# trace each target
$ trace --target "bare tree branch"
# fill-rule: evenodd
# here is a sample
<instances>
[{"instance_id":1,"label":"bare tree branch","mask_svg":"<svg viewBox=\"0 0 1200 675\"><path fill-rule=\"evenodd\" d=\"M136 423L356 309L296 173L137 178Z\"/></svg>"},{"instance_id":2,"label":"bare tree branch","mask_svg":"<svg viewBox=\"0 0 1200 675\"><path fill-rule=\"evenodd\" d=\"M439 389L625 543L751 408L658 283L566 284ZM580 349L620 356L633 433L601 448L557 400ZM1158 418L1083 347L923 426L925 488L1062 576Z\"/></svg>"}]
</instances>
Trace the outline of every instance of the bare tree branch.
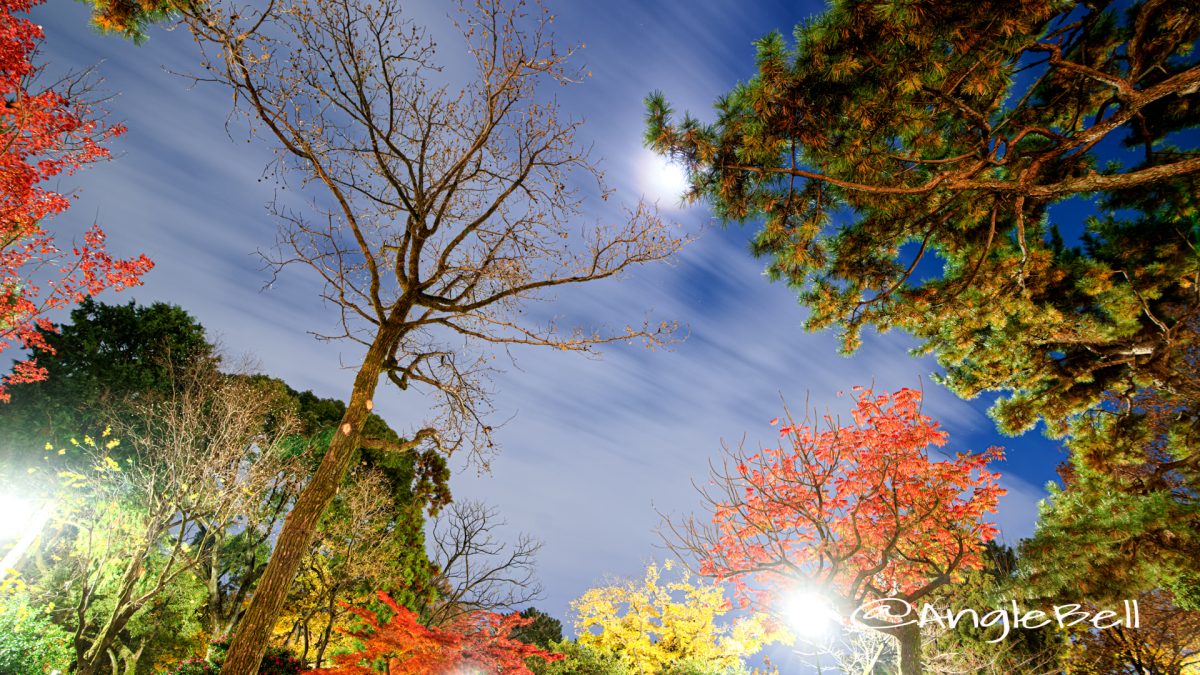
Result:
<instances>
[{"instance_id":1,"label":"bare tree branch","mask_svg":"<svg viewBox=\"0 0 1200 675\"><path fill-rule=\"evenodd\" d=\"M543 544L527 534L520 534L514 544L505 544L498 533L506 524L499 516L496 508L474 501L454 503L434 522L431 533L431 557L440 569L441 597L426 613L430 625L442 625L473 611L514 612L542 597L543 589L535 574L535 557Z\"/></svg>"}]
</instances>

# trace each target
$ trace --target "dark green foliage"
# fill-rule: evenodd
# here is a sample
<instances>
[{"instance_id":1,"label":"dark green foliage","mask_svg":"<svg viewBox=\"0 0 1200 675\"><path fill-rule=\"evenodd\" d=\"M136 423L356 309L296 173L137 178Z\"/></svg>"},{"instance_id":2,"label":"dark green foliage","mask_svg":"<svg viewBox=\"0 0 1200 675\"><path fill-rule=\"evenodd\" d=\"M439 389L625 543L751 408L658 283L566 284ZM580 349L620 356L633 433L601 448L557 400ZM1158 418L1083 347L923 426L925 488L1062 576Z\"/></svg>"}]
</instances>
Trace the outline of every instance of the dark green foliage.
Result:
<instances>
[{"instance_id":1,"label":"dark green foliage","mask_svg":"<svg viewBox=\"0 0 1200 675\"><path fill-rule=\"evenodd\" d=\"M131 301L124 305L109 305L87 298L71 312L70 322L58 326L59 332L42 331L54 351L35 350L31 355L48 373L46 381L11 386L12 400L7 406L0 406L0 462L12 470L41 460L45 443L74 452L70 438L87 434L98 438L105 426L115 421L115 415L124 415L123 404L128 398L164 394L173 384L173 371L202 360L215 361L212 345L206 341L204 328L180 307L163 303L141 306Z\"/></svg>"},{"instance_id":2,"label":"dark green foliage","mask_svg":"<svg viewBox=\"0 0 1200 675\"><path fill-rule=\"evenodd\" d=\"M149 666L155 663L170 662L191 652L203 629L202 616L196 610L204 605L205 597L202 581L191 576L184 575L165 588L131 619L123 632L124 642L142 650L134 659L128 646L115 649L124 660L132 660L139 664L139 672L152 670ZM111 609L114 582L96 592L109 595L90 610L94 615ZM162 565L161 555L149 560L148 576Z\"/></svg>"},{"instance_id":3,"label":"dark green foliage","mask_svg":"<svg viewBox=\"0 0 1200 675\"><path fill-rule=\"evenodd\" d=\"M563 638L561 621L544 612L533 607L529 607L519 613L523 618L532 619L532 623L515 629L511 634L514 639L546 649L551 649L551 643L561 642Z\"/></svg>"},{"instance_id":4,"label":"dark green foliage","mask_svg":"<svg viewBox=\"0 0 1200 675\"><path fill-rule=\"evenodd\" d=\"M168 675L218 675L219 671L214 668L208 661L197 657L194 657L185 661L176 664L171 670L167 671Z\"/></svg>"},{"instance_id":5,"label":"dark green foliage","mask_svg":"<svg viewBox=\"0 0 1200 675\"><path fill-rule=\"evenodd\" d=\"M87 434L97 437L118 416L126 415L126 402L166 393L174 385L174 374L194 363L207 362L216 368L219 364L213 345L207 342L204 327L182 308L164 303L110 305L87 298L70 314L70 322L58 326L58 333L43 331L54 352L35 351L32 355L49 373L46 381L11 386L12 403L0 407L0 461L11 470L42 460L45 443L74 452L69 439ZM384 449L362 449L362 462L387 472L397 483L396 506L419 502L433 511L449 501L446 460L434 451L399 453ZM325 446L344 412L345 403L334 399L323 399L309 391L298 392L276 378L256 374L248 377L294 400L294 409L301 419L304 437L296 439L296 452ZM377 415L371 415L364 430L364 437L396 444L402 439ZM308 454L313 469L322 455ZM113 454L120 458L129 445Z\"/></svg>"},{"instance_id":6,"label":"dark green foliage","mask_svg":"<svg viewBox=\"0 0 1200 675\"><path fill-rule=\"evenodd\" d=\"M195 657L181 662L168 671L170 675L219 675L229 643L228 636L213 641L207 659ZM268 648L258 671L259 675L296 675L306 670L306 666L287 650L273 646Z\"/></svg>"},{"instance_id":7,"label":"dark green foliage","mask_svg":"<svg viewBox=\"0 0 1200 675\"><path fill-rule=\"evenodd\" d=\"M435 598L437 590L433 583L438 570L426 557L423 510L432 515L450 501L448 466L444 457L435 450L399 452L382 447L359 448L354 464L360 471L379 470L391 486L392 510L388 548L392 556L387 565L393 571L400 570L400 577L383 584L379 579L362 580L363 587L347 588L348 593L369 594L382 589L404 606L416 607ZM306 458L310 472L316 469L345 411L345 404L339 400L321 398L309 391L298 392L279 382L297 403L297 413L302 423L303 436L296 438L296 451ZM377 414L371 414L364 426L363 438L398 445L402 439ZM348 516L342 505L336 501L322 519L322 532L344 523ZM354 480L353 472L346 480Z\"/></svg>"},{"instance_id":8,"label":"dark green foliage","mask_svg":"<svg viewBox=\"0 0 1200 675\"><path fill-rule=\"evenodd\" d=\"M1171 476L1171 462L1149 461L1137 466L1127 464L1108 474L1089 464L1081 451L1087 444L1098 442L1119 452L1127 441L1114 426L1123 426L1120 418L1098 418L1092 431L1086 431L1068 444L1078 452L1063 470L1066 489L1051 488L1051 498L1043 505L1035 538L1025 544L1024 554L1030 561L1034 585L1045 595L1070 593L1095 602L1117 601L1137 592L1166 587L1175 594L1178 606L1188 609L1200 609L1200 574L1196 573L1195 561L1200 559L1200 503L1194 476L1185 483ZM1188 461L1180 464L1194 472L1196 445L1191 445ZM1154 473L1167 474L1168 480L1156 480Z\"/></svg>"},{"instance_id":9,"label":"dark green foliage","mask_svg":"<svg viewBox=\"0 0 1200 675\"><path fill-rule=\"evenodd\" d=\"M938 672L975 672L986 673L1035 672L1041 673L1054 672L1055 666L1060 664L1066 642L1063 634L1050 628L1038 629L1013 628L1004 636L1002 626L976 627L969 619L959 623L952 629L932 625L924 630L927 643L923 649L927 657L939 667ZM1024 609L1040 609L1047 604L1029 588L1014 548L990 542L985 545L982 568L969 573L963 581L942 588L927 600L930 604L957 612L964 609L973 609L981 615L994 609L1008 609L1014 600Z\"/></svg>"},{"instance_id":10,"label":"dark green foliage","mask_svg":"<svg viewBox=\"0 0 1200 675\"><path fill-rule=\"evenodd\" d=\"M47 338L58 352L36 355L50 373L47 381L13 387L13 404L0 407L0 444L10 456L0 456L0 465L11 477L24 478L24 466L49 463L56 468L70 468L85 459L69 438L90 435L98 439L107 425L126 430L141 428L135 405L168 396L190 369L217 369L221 364L201 325L179 307L160 303L149 306L103 304L87 299L71 315L72 321ZM195 575L181 577L134 617L124 637L133 650L143 644L138 663L170 661L190 652L201 631L223 633L235 626L268 560L272 535L296 496L286 486L305 480L320 462L346 406L341 402L294 390L278 379L263 375L220 375L216 378L243 378L272 403L270 415L299 417L299 433L290 440L297 476L271 490L259 513L247 514L239 526L210 538ZM368 593L382 587L406 604L418 605L434 598L436 569L426 556L424 542L424 511L434 512L449 500L446 459L435 452L403 452L390 449L403 441L378 415L370 416L363 437L374 446L360 449L355 466L382 476L386 483L384 512L388 542L378 550L361 552L367 561L374 554L390 583L365 589ZM69 609L79 590L70 572L54 561L69 559L70 539L55 542L32 555L30 574L42 580L44 589L58 589L41 599ZM135 445L127 435L111 454L120 461L134 457ZM347 518L336 504L325 519L328 525ZM110 605L102 587L92 609L99 612ZM64 456L43 449L47 441L68 451ZM353 530L353 523L340 522L342 530ZM263 422L269 429L274 423L270 417Z\"/></svg>"},{"instance_id":11,"label":"dark green foliage","mask_svg":"<svg viewBox=\"0 0 1200 675\"><path fill-rule=\"evenodd\" d=\"M1038 530L1033 540L1025 545L1024 552L1032 567L1034 584L1044 594L1051 597L1073 597L1100 603L1125 598L1132 592L1160 587L1174 590L1181 606L1191 609L1200 589L1200 577L1194 572L1194 564L1200 554L1200 534L1197 527L1200 509L1192 499L1186 501L1176 500L1170 492L1158 490L1140 494L1116 489L1110 478L1085 467L1075 468L1066 490L1053 489L1051 498L1043 507Z\"/></svg>"},{"instance_id":12,"label":"dark green foliage","mask_svg":"<svg viewBox=\"0 0 1200 675\"><path fill-rule=\"evenodd\" d=\"M835 0L825 14L797 28L792 46L777 32L758 41L757 75L718 101L716 123L675 118L661 95L650 96L647 143L690 168L695 199L707 199L726 220L763 219L753 250L772 259L770 274L794 285L810 310L809 328L842 327L847 351L856 348L862 327L900 328L917 336L945 368L944 382L965 399L990 390L1010 392L992 411L1005 432L1018 433L1045 419L1052 434L1064 435L1071 416L1096 407L1107 391L1123 394L1151 384L1168 390L1181 386L1178 363L1196 335L1184 325L1200 311L1200 264L1195 235L1200 224L1200 156L1193 131L1200 120L1200 4L1152 0L1124 3L1059 0ZM1084 221L1077 206L1050 210L1073 197L1092 198L1095 217Z\"/></svg>"},{"instance_id":13,"label":"dark green foliage","mask_svg":"<svg viewBox=\"0 0 1200 675\"><path fill-rule=\"evenodd\" d=\"M528 659L527 666L537 675L635 675L615 654L602 654L572 641L563 640L550 646L552 652L564 654L566 658L560 661L548 662L538 659Z\"/></svg>"},{"instance_id":14,"label":"dark green foliage","mask_svg":"<svg viewBox=\"0 0 1200 675\"><path fill-rule=\"evenodd\" d=\"M449 470L444 458L434 450L398 452L380 446L380 448L361 448L358 464L378 469L389 475L403 490L395 494L397 508L414 503L419 503L433 514L450 500L448 484ZM326 448L345 411L345 403L336 399L320 398L310 391L298 392L282 383L290 397L295 399L305 437L297 439L297 453L309 448ZM371 413L364 426L363 438L398 445L402 440L379 415ZM314 470L322 455L309 453L310 461ZM273 380L266 376L258 375L252 377Z\"/></svg>"},{"instance_id":15,"label":"dark green foliage","mask_svg":"<svg viewBox=\"0 0 1200 675\"><path fill-rule=\"evenodd\" d=\"M1037 535L1024 547L1034 583L1044 594L1069 591L1100 603L1123 599L1158 588L1171 590L1179 607L1200 610L1200 578L1194 561L1200 560L1200 347L1192 346L1185 352L1177 373L1184 384L1170 388L1146 387L1125 396L1110 395L1099 409L1074 420L1067 445L1072 457L1059 469L1066 489L1051 488L1052 498L1043 506ZM1194 319L1187 328L1194 332L1198 323Z\"/></svg>"},{"instance_id":16,"label":"dark green foliage","mask_svg":"<svg viewBox=\"0 0 1200 675\"><path fill-rule=\"evenodd\" d=\"M1002 432L1021 433L1044 421L1051 437L1071 436L1070 480L1043 511L1038 537L1025 549L1041 592L1117 597L1159 586L1171 588L1185 606L1199 593L1193 561L1200 557L1200 386L1200 252L1200 52L1200 5L1194 2L1038 0L834 0L828 12L796 29L794 44L776 32L758 41L757 75L718 101L715 124L676 118L660 93L650 96L646 143L689 167L695 199L707 199L726 220L762 219L752 250L771 259L769 274L794 286L810 311L808 328L841 327L846 352L857 348L862 328L903 329L922 341L918 353L933 353L945 371L940 380L965 399L993 390L1005 394L991 410Z\"/></svg>"},{"instance_id":17,"label":"dark green foliage","mask_svg":"<svg viewBox=\"0 0 1200 675\"><path fill-rule=\"evenodd\" d=\"M0 593L0 673L7 675L45 675L54 670L64 671L71 660L70 636L66 631L53 623L43 608L32 605L28 596L22 593L13 593L3 589Z\"/></svg>"}]
</instances>

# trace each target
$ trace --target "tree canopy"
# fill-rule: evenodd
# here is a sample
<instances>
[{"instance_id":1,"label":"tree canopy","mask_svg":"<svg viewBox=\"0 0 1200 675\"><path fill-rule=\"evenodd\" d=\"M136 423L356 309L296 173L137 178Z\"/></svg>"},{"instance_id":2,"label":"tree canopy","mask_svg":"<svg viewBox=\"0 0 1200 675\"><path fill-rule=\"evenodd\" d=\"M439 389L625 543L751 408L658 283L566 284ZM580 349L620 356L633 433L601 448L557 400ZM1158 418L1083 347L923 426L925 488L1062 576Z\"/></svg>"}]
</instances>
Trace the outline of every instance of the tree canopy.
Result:
<instances>
[{"instance_id":1,"label":"tree canopy","mask_svg":"<svg viewBox=\"0 0 1200 675\"><path fill-rule=\"evenodd\" d=\"M347 631L364 643L361 651L335 656L336 667L311 671L319 675L372 675L379 672L374 666L379 662L384 662L385 672L397 675L447 675L474 671L531 675L525 660L536 659L553 662L564 657L514 639L513 631L532 622L517 613L502 615L490 612L476 612L458 617L451 624L441 627L428 627L419 623L416 615L381 592L378 597L386 606L391 618L381 622L373 611L357 608L350 609L365 625L363 629Z\"/></svg>"},{"instance_id":2,"label":"tree canopy","mask_svg":"<svg viewBox=\"0 0 1200 675\"><path fill-rule=\"evenodd\" d=\"M700 491L712 518L667 520L666 544L697 563L699 573L733 583L743 604L781 616L789 615L788 604L824 605L844 617L872 601L916 603L983 564L983 545L994 538L998 529L986 519L1005 490L998 485L999 474L988 471L988 463L1004 456L998 447L979 454L959 453L949 460L931 461L928 448L945 445L949 435L920 411L922 393L908 389L885 394L854 387L853 424L841 425L828 415L791 419L779 430L780 444L750 452L743 448L730 449L712 468L709 487ZM903 675L919 674L921 641L918 624L867 612L858 622L899 640L898 668Z\"/></svg>"},{"instance_id":3,"label":"tree canopy","mask_svg":"<svg viewBox=\"0 0 1200 675\"><path fill-rule=\"evenodd\" d=\"M1189 131L1200 123L1200 8L1189 2L890 0L882 2L834 0L828 11L797 27L791 44L778 32L757 41L757 74L718 100L713 124L675 115L660 93L649 97L647 143L687 167L692 181L691 198L710 201L719 215L729 220L762 219L753 250L771 258L769 273L794 285L810 311L809 328L842 327L845 350L855 349L863 326L910 331L944 368L943 382L966 399L992 389L1010 393L992 409L1003 430L1019 433L1045 418L1051 432L1061 436L1071 415L1095 407L1107 391L1123 395L1147 385L1170 391L1184 385L1178 366L1187 347L1197 341L1194 319L1200 310L1200 212L1200 153Z\"/></svg>"},{"instance_id":4,"label":"tree canopy","mask_svg":"<svg viewBox=\"0 0 1200 675\"><path fill-rule=\"evenodd\" d=\"M441 71L434 42L410 20L400 0L290 0L259 8L206 5L185 13L194 36L206 52L204 77L228 87L238 108L276 151L278 176L313 197L302 210L274 204L280 227L280 250L267 258L274 270L299 262L323 281L322 297L337 307L341 319L336 335L364 347L345 413L322 461L286 518L264 578L232 642L224 669L234 675L252 675L320 518L348 472L382 376L403 391L420 390L433 396L433 409L401 451L424 443L448 452L459 447L485 460L493 447L488 381L494 345L532 345L586 353L610 341L643 341L652 347L670 339L675 327L669 322L603 330L561 330L552 322L530 321L522 307L557 289L617 277L640 265L667 259L686 242L644 202L633 206L614 223L577 224L588 189L609 196L601 175L576 137L580 123L567 118L546 88L575 82L583 71L569 63L573 48L557 45L546 9L492 0L460 4L454 21L466 44L466 69L448 80L466 83L453 91Z\"/></svg>"},{"instance_id":5,"label":"tree canopy","mask_svg":"<svg viewBox=\"0 0 1200 675\"><path fill-rule=\"evenodd\" d=\"M84 504L25 570L42 603L83 607L82 635L76 646L91 668L114 657L131 667L190 648L197 638L221 636L237 625L264 570L282 515L317 466L345 410L345 403L293 389L281 380L262 374L229 373L202 325L184 309L166 303L111 305L86 299L63 325L44 329L50 350L35 352L51 376L45 381L14 385L15 400L0 410L4 478L28 479L25 468L94 477L87 482L107 507ZM385 590L407 606L420 607L437 597L437 569L424 552L424 512L434 513L449 500L447 460L435 451L393 452L402 439L380 416L370 415L353 461L356 468L320 525L318 540L307 554L314 572L297 581L290 625L309 626L281 639L318 662L330 640L338 602L369 600L376 590ZM186 555L156 548L165 536L153 523L190 523ZM198 506L192 492L202 485L210 501L239 508L224 522ZM111 466L97 459L97 442L108 442L110 424L122 440L101 452L126 470L93 475L96 466ZM268 457L248 451L241 439L285 432ZM81 531L101 542L114 537L105 555L68 550ZM129 583L138 592L124 601L114 600L124 565L139 571ZM247 481L255 466L272 473L269 480L236 482L222 492L231 466ZM162 476L190 475L184 492L171 492ZM152 588L164 560L176 565L163 589ZM243 432L222 455L211 447L236 428ZM109 615L119 615L126 630L111 630L96 640ZM336 583L313 582L323 572L337 575ZM74 503L84 495L77 487L61 502ZM155 550L130 553L143 538ZM175 629L158 630L169 613ZM328 620L313 626L309 610ZM151 515L144 503L158 503L162 508ZM81 578L91 593L76 594ZM62 577L59 589L47 580ZM142 483L125 485L139 475Z\"/></svg>"},{"instance_id":6,"label":"tree canopy","mask_svg":"<svg viewBox=\"0 0 1200 675\"><path fill-rule=\"evenodd\" d=\"M97 225L62 247L49 225L72 204L75 172L106 159L125 126L108 121L93 69L44 80L64 64L39 65L43 29L23 16L45 0L0 0L0 349L27 348L0 385L0 673L231 675L357 674L750 675L749 659L773 642L791 643L785 667L812 656L854 673L1200 673L1200 137L1200 2L1190 0L828 0L826 11L756 40L746 79L718 98L711 119L674 111L660 91L648 96L644 144L687 170L690 201L709 203L724 222L753 223L752 251L801 298L808 330L840 329L842 352L853 353L871 331L905 331L941 366L935 377L964 400L987 394L1000 432L1017 436L1040 426L1069 452L1039 509L1036 533L1012 548L996 543L1003 449L943 454L949 434L923 411L921 391L850 389L849 417L784 410L765 446L727 445L698 488L705 514L665 518L663 539L688 569L650 563L643 577L603 582L571 603L577 639L563 639L561 621L529 605L542 599L535 534L508 536L498 508L450 499L448 458L458 451L485 473L494 457L493 365L531 346L590 354L612 342L672 343L676 325L658 321L565 329L529 304L672 257L688 240L644 198L624 209L589 210L613 194L586 143L573 98L553 94L592 75L554 34L555 17L537 0L457 0L444 26L402 0L84 0L97 30L140 44L153 24L175 22L194 39L194 82L223 89L250 140L265 141L274 155L265 173L296 197L271 200L278 247L262 255L271 274L298 262L334 313L333 339L350 341L353 385L342 399L327 398L225 357L197 320L175 304L105 305L92 296L137 285L153 264L144 256L116 259ZM383 377L404 400L406 439L375 408ZM195 197L152 180L111 193L117 199ZM575 388L567 415L603 416L631 408L594 405L590 387ZM533 470L508 479L533 494L557 476ZM585 319L609 312L590 296L572 309ZM1120 603L1133 617L1101 625ZM660 421L668 407L632 413ZM151 82L134 66L128 82Z\"/></svg>"},{"instance_id":7,"label":"tree canopy","mask_svg":"<svg viewBox=\"0 0 1200 675\"><path fill-rule=\"evenodd\" d=\"M98 435L130 397L161 395L170 391L175 371L191 361L215 359L214 347L208 342L204 328L182 308L167 303L110 305L86 297L63 324L38 328L42 345L33 347L31 356L47 374L46 380L12 386L15 398L0 410L0 445L15 463L39 451L46 441L57 447L69 446L69 438L82 434Z\"/></svg>"},{"instance_id":8,"label":"tree canopy","mask_svg":"<svg viewBox=\"0 0 1200 675\"><path fill-rule=\"evenodd\" d=\"M92 5L92 21L94 26L101 31L118 34L137 43L143 42L147 37L147 30L150 25L168 20L178 16L181 12L199 4L194 0L78 0Z\"/></svg>"},{"instance_id":9,"label":"tree canopy","mask_svg":"<svg viewBox=\"0 0 1200 675\"><path fill-rule=\"evenodd\" d=\"M654 675L678 672L685 665L703 665L706 672L736 672L744 668L744 659L757 653L768 644L787 641L791 637L779 622L764 614L755 614L721 624L717 621L732 609L721 586L704 580L693 581L687 571L673 573L673 561L666 561L661 568L655 563L647 567L644 579L608 584L590 589L572 603L578 645L599 655L610 655L631 672ZM671 574L675 579L663 579L664 573Z\"/></svg>"}]
</instances>

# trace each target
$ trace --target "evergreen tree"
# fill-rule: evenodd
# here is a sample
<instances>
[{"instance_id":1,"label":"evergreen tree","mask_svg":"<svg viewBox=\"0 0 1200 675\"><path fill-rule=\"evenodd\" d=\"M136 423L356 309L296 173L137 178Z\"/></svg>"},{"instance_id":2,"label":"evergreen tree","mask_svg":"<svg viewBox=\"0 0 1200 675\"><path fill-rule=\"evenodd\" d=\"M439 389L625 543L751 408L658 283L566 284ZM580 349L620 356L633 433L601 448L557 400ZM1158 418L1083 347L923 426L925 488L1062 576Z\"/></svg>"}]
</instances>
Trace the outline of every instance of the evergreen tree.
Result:
<instances>
[{"instance_id":1,"label":"evergreen tree","mask_svg":"<svg viewBox=\"0 0 1200 675\"><path fill-rule=\"evenodd\" d=\"M1161 591L1152 591L1138 597L1139 626L1135 628L1120 625L1104 630L1090 630L1083 623L1070 629L1071 645L1068 657L1071 675L1109 675L1117 673L1176 675L1188 675L1200 669L1200 612L1185 610L1173 604L1171 594Z\"/></svg>"},{"instance_id":2,"label":"evergreen tree","mask_svg":"<svg viewBox=\"0 0 1200 675\"><path fill-rule=\"evenodd\" d=\"M1051 487L1052 498L1043 504L1037 535L1023 546L1035 587L1048 595L1069 589L1099 603L1119 600L1156 589L1171 589L1179 606L1200 610L1200 575L1195 570L1195 561L1200 559L1200 347L1193 345L1184 351L1177 374L1182 385L1170 390L1148 386L1123 396L1109 395L1100 407L1074 420L1066 445L1072 456L1059 470L1066 488ZM1198 323L1194 319L1187 328L1194 332Z\"/></svg>"},{"instance_id":3,"label":"evergreen tree","mask_svg":"<svg viewBox=\"0 0 1200 675\"><path fill-rule=\"evenodd\" d=\"M1185 385L1178 365L1197 334L1186 325L1200 312L1200 153L1191 130L1200 122L1200 6L1190 2L1137 1L1003 0L835 0L827 13L796 28L794 45L775 32L757 42L757 74L717 101L718 121L707 125L688 115L678 121L660 93L649 97L647 143L690 169L693 199L711 200L720 216L730 220L763 219L753 249L772 258L769 273L794 285L810 310L809 328L842 327L847 352L858 346L861 328L904 329L923 341L919 351L937 355L946 385L967 399L989 390L1010 392L992 411L1004 432L1019 433L1045 418L1053 435L1065 434L1071 415L1095 408L1107 392L1122 396L1148 385L1169 393ZM1068 199L1093 200L1094 216L1084 219Z\"/></svg>"},{"instance_id":4,"label":"evergreen tree","mask_svg":"<svg viewBox=\"0 0 1200 675\"><path fill-rule=\"evenodd\" d=\"M193 0L79 0L93 6L92 20L95 27L104 32L115 33L138 44L147 38L146 30L150 25L167 21L199 4Z\"/></svg>"},{"instance_id":5,"label":"evergreen tree","mask_svg":"<svg viewBox=\"0 0 1200 675\"><path fill-rule=\"evenodd\" d=\"M97 436L118 415L122 415L121 403L129 398L160 395L170 390L173 372L203 359L215 363L214 347L207 341L204 328L182 308L167 303L110 305L86 298L71 312L69 323L38 329L46 347L33 347L30 355L46 372L47 380L11 385L12 401L0 409L0 462L11 470L41 460L45 443L72 449L69 438L86 434Z\"/></svg>"},{"instance_id":6,"label":"evergreen tree","mask_svg":"<svg viewBox=\"0 0 1200 675\"><path fill-rule=\"evenodd\" d=\"M917 352L934 354L944 370L940 380L965 399L990 390L1006 393L991 410L1002 431L1017 434L1044 421L1051 436L1071 435L1070 481L1044 508L1038 537L1026 549L1042 592L1082 585L1098 597L1168 585L1186 606L1198 592L1193 566L1200 540L1197 356L1200 332L1200 151L1194 131L1200 122L1200 4L1162 1L965 0L835 0L827 13L798 27L791 45L777 32L758 41L757 75L718 101L716 123L676 118L660 93L649 97L647 144L687 166L692 178L691 198L709 200L726 220L762 219L752 249L771 259L768 273L797 287L812 329L841 326L846 352L856 348L862 328L903 329L922 341Z\"/></svg>"},{"instance_id":7,"label":"evergreen tree","mask_svg":"<svg viewBox=\"0 0 1200 675\"><path fill-rule=\"evenodd\" d=\"M551 649L551 644L563 641L562 626L561 621L546 613L534 607L529 607L520 612L521 617L532 621L528 624L513 630L513 637L523 642L547 649Z\"/></svg>"},{"instance_id":8,"label":"evergreen tree","mask_svg":"<svg viewBox=\"0 0 1200 675\"><path fill-rule=\"evenodd\" d=\"M1025 628L1021 626L977 625L968 617L952 627L935 624L926 631L926 670L937 673L978 673L982 675L996 675L1012 673L1057 673L1066 644L1063 633L1049 628ZM1039 608L1045 606L1031 590L1022 575L1023 570L1015 550L1006 545L989 542L984 546L982 568L966 573L961 581L938 590L928 600L943 616L970 608L982 615L993 609L1009 609L1014 600L1023 608Z\"/></svg>"}]
</instances>

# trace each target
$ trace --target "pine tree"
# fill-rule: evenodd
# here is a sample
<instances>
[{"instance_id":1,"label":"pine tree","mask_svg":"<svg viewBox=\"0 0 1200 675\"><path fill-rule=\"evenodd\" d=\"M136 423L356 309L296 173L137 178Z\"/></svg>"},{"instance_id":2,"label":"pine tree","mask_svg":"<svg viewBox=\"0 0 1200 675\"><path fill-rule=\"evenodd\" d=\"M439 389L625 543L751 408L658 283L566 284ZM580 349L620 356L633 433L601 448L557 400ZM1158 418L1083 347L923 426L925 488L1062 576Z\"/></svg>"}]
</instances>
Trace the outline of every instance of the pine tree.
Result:
<instances>
[{"instance_id":1,"label":"pine tree","mask_svg":"<svg viewBox=\"0 0 1200 675\"><path fill-rule=\"evenodd\" d=\"M845 351L856 349L862 327L901 328L923 341L919 351L935 354L945 370L943 382L966 399L990 390L1010 392L993 410L1002 430L1018 434L1045 418L1052 435L1063 435L1073 414L1096 408L1107 392L1123 396L1149 385L1168 393L1184 385L1178 363L1197 335L1185 325L1200 312L1200 156L1194 136L1181 133L1200 123L1200 57L1193 48L1200 35L1200 5L1188 2L1141 1L989 0L836 0L827 13L797 28L792 46L777 32L757 42L757 75L717 101L718 121L707 125L688 115L677 120L661 94L650 95L647 143L690 169L692 198L711 201L719 215L730 220L762 219L753 250L772 259L768 273L795 286L811 311L808 328L842 327ZM1094 215L1083 220L1066 201L1091 199Z\"/></svg>"},{"instance_id":2,"label":"pine tree","mask_svg":"<svg viewBox=\"0 0 1200 675\"><path fill-rule=\"evenodd\" d=\"M153 24L168 21L182 12L193 8L200 4L191 0L80 0L91 5L93 9L92 24L102 32L118 34L138 45L147 38L146 29Z\"/></svg>"},{"instance_id":3,"label":"pine tree","mask_svg":"<svg viewBox=\"0 0 1200 675\"><path fill-rule=\"evenodd\" d=\"M1193 383L1190 388L1168 393L1148 388L1121 401L1110 397L1101 408L1074 421L1067 445L1072 457L1060 470L1066 488L1051 485L1052 498L1044 503L1036 536L1023 546L1035 588L1047 596L1066 591L1100 602L1118 600L1157 588L1171 589L1179 606L1200 610L1200 577L1194 569L1200 552L1200 350L1191 349L1179 374Z\"/></svg>"},{"instance_id":4,"label":"pine tree","mask_svg":"<svg viewBox=\"0 0 1200 675\"><path fill-rule=\"evenodd\" d=\"M857 348L861 328L903 329L922 341L917 352L934 354L943 368L942 382L965 399L993 390L1007 393L991 410L1002 431L1020 434L1044 420L1050 436L1071 435L1071 481L1045 508L1037 541L1028 548L1046 590L1086 584L1093 594L1112 595L1168 583L1185 604L1198 587L1189 565L1197 553L1200 397L1196 383L1200 306L1200 152L1193 131L1200 122L1200 5L1168 1L964 0L837 1L826 14L798 27L791 45L777 32L758 41L757 75L718 101L716 123L675 117L661 94L649 97L647 143L690 169L693 199L708 199L726 220L762 219L753 250L771 258L769 273L797 287L812 329L841 326L846 352Z\"/></svg>"}]
</instances>

